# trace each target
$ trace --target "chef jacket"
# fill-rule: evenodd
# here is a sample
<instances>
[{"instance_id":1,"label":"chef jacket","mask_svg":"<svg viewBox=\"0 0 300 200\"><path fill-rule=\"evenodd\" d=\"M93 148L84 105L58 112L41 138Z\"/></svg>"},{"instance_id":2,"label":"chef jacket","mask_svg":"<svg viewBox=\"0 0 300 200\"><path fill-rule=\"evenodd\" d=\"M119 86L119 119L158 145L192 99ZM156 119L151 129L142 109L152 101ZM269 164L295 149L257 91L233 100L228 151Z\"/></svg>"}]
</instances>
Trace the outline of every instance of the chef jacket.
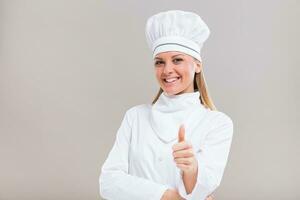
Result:
<instances>
[{"instance_id":1,"label":"chef jacket","mask_svg":"<svg viewBox=\"0 0 300 200\"><path fill-rule=\"evenodd\" d=\"M128 109L125 114L116 135L115 142L106 159L102 167L99 179L100 189L100 195L104 198L110 200L160 200L164 192L170 188L177 189L183 198L189 200L203 200L219 186L222 178L229 153L233 134L233 123L229 116L222 112L209 110L202 105L199 98L200 92L183 93L178 95L170 95L164 92L162 93L154 104L142 104L134 106ZM172 154L172 146L178 142L178 132L181 124L185 125L185 140L189 141L192 145L195 156L198 162L198 168L197 181L192 192L187 194L182 178L182 174L179 168L177 167Z\"/></svg>"}]
</instances>

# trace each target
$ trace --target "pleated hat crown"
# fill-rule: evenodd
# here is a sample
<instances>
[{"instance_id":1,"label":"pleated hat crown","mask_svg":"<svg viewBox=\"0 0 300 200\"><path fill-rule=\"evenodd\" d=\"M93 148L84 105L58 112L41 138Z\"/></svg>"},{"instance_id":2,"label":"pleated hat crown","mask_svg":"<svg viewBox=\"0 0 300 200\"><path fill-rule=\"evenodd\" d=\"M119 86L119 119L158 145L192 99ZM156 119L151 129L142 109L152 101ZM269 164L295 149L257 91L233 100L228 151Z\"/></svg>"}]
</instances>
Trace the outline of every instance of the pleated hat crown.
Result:
<instances>
[{"instance_id":1,"label":"pleated hat crown","mask_svg":"<svg viewBox=\"0 0 300 200\"><path fill-rule=\"evenodd\" d=\"M201 61L201 49L204 43L210 35L210 31L206 23L202 20L200 16L194 13L180 10L170 10L168 11L160 12L148 18L146 25L145 32L148 45L151 50L152 50L153 58L159 53L169 51L179 51L187 54Z\"/></svg>"}]
</instances>

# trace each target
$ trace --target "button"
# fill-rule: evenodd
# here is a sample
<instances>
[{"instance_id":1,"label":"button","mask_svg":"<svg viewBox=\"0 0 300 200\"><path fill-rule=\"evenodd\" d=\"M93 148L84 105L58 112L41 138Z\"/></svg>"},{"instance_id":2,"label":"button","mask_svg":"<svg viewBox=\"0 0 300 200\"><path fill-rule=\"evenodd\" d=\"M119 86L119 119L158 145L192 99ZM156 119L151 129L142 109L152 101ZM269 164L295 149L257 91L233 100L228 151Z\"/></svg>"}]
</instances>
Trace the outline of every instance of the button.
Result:
<instances>
[{"instance_id":1,"label":"button","mask_svg":"<svg viewBox=\"0 0 300 200\"><path fill-rule=\"evenodd\" d=\"M160 157L157 159L161 162L163 159L164 158Z\"/></svg>"}]
</instances>

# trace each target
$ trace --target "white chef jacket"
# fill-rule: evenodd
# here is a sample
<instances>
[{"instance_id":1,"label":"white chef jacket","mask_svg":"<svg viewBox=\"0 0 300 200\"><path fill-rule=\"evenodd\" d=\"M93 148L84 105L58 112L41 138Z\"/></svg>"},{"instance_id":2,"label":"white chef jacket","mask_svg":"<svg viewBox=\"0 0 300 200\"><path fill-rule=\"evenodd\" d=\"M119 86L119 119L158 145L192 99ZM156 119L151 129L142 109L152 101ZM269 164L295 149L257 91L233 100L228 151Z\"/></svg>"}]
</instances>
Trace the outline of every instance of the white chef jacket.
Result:
<instances>
[{"instance_id":1,"label":"white chef jacket","mask_svg":"<svg viewBox=\"0 0 300 200\"><path fill-rule=\"evenodd\" d=\"M169 95L164 92L161 94L155 104L142 104L134 106L128 109L117 132L114 144L110 152L101 169L101 173L99 178L100 190L100 195L104 198L110 200L160 200L164 192L169 188L177 188L182 197L189 200L203 200L219 186L221 181L229 153L233 134L233 123L229 116L219 111L212 111L204 107L200 102L199 98L200 92L183 93L178 95ZM181 124L185 125L185 139L191 142L196 157L198 162L198 172L196 185L191 193L187 194L185 189L180 170L173 159L172 150L172 146L178 142L178 132Z\"/></svg>"}]
</instances>

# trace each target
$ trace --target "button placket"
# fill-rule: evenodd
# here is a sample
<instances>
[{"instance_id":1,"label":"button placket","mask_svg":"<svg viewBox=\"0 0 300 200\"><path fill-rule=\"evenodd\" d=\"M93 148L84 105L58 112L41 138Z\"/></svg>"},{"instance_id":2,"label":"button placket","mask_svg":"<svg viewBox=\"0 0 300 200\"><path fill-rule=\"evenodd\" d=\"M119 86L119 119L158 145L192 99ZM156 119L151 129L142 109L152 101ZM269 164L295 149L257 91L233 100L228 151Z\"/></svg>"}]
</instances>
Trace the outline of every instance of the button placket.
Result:
<instances>
[{"instance_id":1,"label":"button placket","mask_svg":"<svg viewBox=\"0 0 300 200\"><path fill-rule=\"evenodd\" d=\"M168 153L167 148L168 147L164 146L160 149L159 155L157 157L158 162L161 163L166 160L166 159L168 155L167 156Z\"/></svg>"}]
</instances>

